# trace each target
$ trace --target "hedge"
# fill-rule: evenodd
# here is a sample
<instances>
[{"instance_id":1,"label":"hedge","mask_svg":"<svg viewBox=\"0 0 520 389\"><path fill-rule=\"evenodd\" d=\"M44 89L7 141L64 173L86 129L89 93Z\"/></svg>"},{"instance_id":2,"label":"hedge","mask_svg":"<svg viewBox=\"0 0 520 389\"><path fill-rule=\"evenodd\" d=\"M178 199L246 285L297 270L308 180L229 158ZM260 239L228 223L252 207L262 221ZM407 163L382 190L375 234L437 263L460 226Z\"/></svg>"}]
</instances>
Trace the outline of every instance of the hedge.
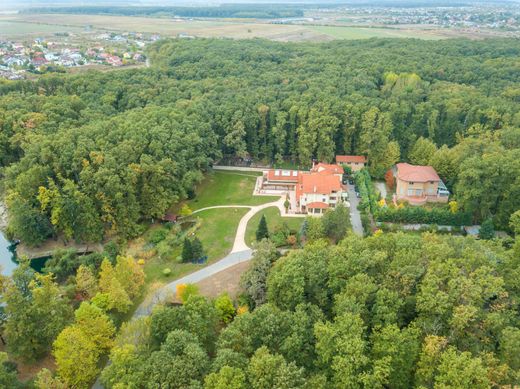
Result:
<instances>
[{"instance_id":1,"label":"hedge","mask_svg":"<svg viewBox=\"0 0 520 389\"><path fill-rule=\"evenodd\" d=\"M377 202L377 196L374 191L370 175L366 169L363 169L356 173L355 178L356 185L359 192L361 200L358 206L358 209L363 212L369 212L373 213L377 211L378 207Z\"/></svg>"},{"instance_id":2,"label":"hedge","mask_svg":"<svg viewBox=\"0 0 520 389\"><path fill-rule=\"evenodd\" d=\"M375 219L380 222L406 223L411 224L431 224L457 226L471 225L472 220L471 213L465 212L460 212L452 213L449 209L435 208L430 210L420 207L413 207L398 208L380 208L374 214Z\"/></svg>"}]
</instances>

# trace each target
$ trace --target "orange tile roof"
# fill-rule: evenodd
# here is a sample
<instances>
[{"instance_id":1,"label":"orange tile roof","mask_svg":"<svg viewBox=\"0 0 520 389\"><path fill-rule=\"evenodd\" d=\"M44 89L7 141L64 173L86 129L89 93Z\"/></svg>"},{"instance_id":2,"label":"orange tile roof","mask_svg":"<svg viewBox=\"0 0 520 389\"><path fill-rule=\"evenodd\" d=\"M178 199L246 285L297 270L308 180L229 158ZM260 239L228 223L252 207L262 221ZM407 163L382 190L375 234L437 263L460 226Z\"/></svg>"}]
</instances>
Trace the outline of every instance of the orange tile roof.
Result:
<instances>
[{"instance_id":1,"label":"orange tile roof","mask_svg":"<svg viewBox=\"0 0 520 389\"><path fill-rule=\"evenodd\" d=\"M350 155L336 155L336 163L366 163L366 157L364 156Z\"/></svg>"},{"instance_id":2,"label":"orange tile roof","mask_svg":"<svg viewBox=\"0 0 520 389\"><path fill-rule=\"evenodd\" d=\"M441 181L437 173L433 167L429 166L413 165L406 163L399 163L396 165L397 169L397 177L403 181L412 182L418 182Z\"/></svg>"},{"instance_id":3,"label":"orange tile roof","mask_svg":"<svg viewBox=\"0 0 520 389\"><path fill-rule=\"evenodd\" d=\"M311 170L311 172L316 172L322 174L342 174L344 173L344 169L340 166L333 164L318 163L318 164L314 166Z\"/></svg>"},{"instance_id":4,"label":"orange tile roof","mask_svg":"<svg viewBox=\"0 0 520 389\"><path fill-rule=\"evenodd\" d=\"M307 209L325 209L329 207L330 206L326 203L322 202L312 202L306 205Z\"/></svg>"},{"instance_id":5,"label":"orange tile roof","mask_svg":"<svg viewBox=\"0 0 520 389\"><path fill-rule=\"evenodd\" d=\"M309 174L302 174L301 177L300 182L297 186L297 196L306 193L310 193L329 194L333 191L337 191L341 190L341 183L338 177L333 175L325 175L317 173L311 173Z\"/></svg>"}]
</instances>

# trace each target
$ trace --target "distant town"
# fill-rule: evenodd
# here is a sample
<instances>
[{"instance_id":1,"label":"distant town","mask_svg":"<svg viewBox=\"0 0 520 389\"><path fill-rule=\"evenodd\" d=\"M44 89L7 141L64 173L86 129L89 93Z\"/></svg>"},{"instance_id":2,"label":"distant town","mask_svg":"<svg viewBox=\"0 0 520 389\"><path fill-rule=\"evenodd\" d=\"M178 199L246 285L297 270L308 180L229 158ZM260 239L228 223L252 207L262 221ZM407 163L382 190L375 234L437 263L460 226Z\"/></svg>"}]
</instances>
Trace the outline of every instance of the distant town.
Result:
<instances>
[{"instance_id":1,"label":"distant town","mask_svg":"<svg viewBox=\"0 0 520 389\"><path fill-rule=\"evenodd\" d=\"M142 64L147 61L143 50L146 45L159 39L160 35L150 35L128 32L119 34L113 33L102 33L93 37L94 39L81 44L68 40L75 34L63 33L57 33L51 38L37 38L29 42L9 40L0 40L0 78L15 80L27 78L31 74L42 74L50 72L65 72L66 68L83 67L90 67L98 65L117 67Z\"/></svg>"}]
</instances>

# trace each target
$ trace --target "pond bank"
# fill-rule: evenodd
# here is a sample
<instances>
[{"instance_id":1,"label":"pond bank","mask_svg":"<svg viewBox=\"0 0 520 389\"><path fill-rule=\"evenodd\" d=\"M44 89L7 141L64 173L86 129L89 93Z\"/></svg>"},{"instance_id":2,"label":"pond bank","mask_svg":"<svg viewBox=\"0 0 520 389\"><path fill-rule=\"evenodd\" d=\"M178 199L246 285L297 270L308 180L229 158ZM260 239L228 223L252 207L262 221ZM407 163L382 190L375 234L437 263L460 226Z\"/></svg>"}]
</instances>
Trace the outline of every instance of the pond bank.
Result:
<instances>
[{"instance_id":1,"label":"pond bank","mask_svg":"<svg viewBox=\"0 0 520 389\"><path fill-rule=\"evenodd\" d=\"M7 208L4 202L0 201L0 230L5 230L5 229L7 226Z\"/></svg>"},{"instance_id":2,"label":"pond bank","mask_svg":"<svg viewBox=\"0 0 520 389\"><path fill-rule=\"evenodd\" d=\"M80 244L73 242L66 244L60 240L55 240L49 239L41 245L37 247L29 247L22 242L17 247L17 255L21 258L36 259L34 258L50 257L55 250L75 250L79 254L88 254L94 252L103 252L103 245L98 243L84 244Z\"/></svg>"}]
</instances>

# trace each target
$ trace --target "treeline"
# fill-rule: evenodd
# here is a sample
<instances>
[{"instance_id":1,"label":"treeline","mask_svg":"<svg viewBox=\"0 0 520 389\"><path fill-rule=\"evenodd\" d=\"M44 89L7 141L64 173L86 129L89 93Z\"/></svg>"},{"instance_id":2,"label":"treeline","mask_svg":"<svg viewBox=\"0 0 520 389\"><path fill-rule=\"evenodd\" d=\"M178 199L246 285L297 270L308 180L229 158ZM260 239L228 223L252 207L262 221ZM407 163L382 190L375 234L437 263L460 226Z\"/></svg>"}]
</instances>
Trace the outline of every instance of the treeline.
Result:
<instances>
[{"instance_id":1,"label":"treeline","mask_svg":"<svg viewBox=\"0 0 520 389\"><path fill-rule=\"evenodd\" d=\"M306 168L313 157L329 163L339 153L368 155L370 175L380 178L396 160L432 164L451 190L461 209L470 212L475 223L493 216L496 227L508 229L509 216L518 209L520 194L520 113L520 75L516 65L520 44L517 40L447 41L390 40L340 41L323 44L292 44L253 40L243 41L199 39L195 40L163 40L152 46L148 52L153 68L105 73L92 72L76 75L45 75L34 81L0 82L0 163L11 217L9 232L32 245L58 233L79 241L100 240L107 231L133 237L142 231L141 223L160 217L171 204L187 196L206 169L222 155L247 156L273 163L291 159Z\"/></svg>"},{"instance_id":2,"label":"treeline","mask_svg":"<svg viewBox=\"0 0 520 389\"><path fill-rule=\"evenodd\" d=\"M280 259L273 244L263 240L253 258L250 269L243 276L245 294L238 299L249 304L234 306L226 295L212 301L195 294L184 295L182 306L163 306L153 311L151 318L142 318L124 327L111 352L111 362L101 374L105 388L129 387L250 388L407 388L486 389L492 387L513 387L519 383L520 359L517 350L520 340L518 309L519 288L516 283L518 246L508 251L494 244L477 241L471 238L440 236L435 234L407 235L401 234L381 234L368 238L349 236L334 247L321 240L312 241L302 250L294 251ZM76 374L84 372L74 367Z\"/></svg>"},{"instance_id":3,"label":"treeline","mask_svg":"<svg viewBox=\"0 0 520 389\"><path fill-rule=\"evenodd\" d=\"M45 13L74 14L92 14L134 16L172 17L176 16L187 17L218 18L278 18L301 17L304 15L303 8L305 7L300 5L278 4L224 4L217 6L185 7L157 6L135 6L131 7L113 6L68 6L58 7L30 8L20 11L23 13Z\"/></svg>"}]
</instances>

